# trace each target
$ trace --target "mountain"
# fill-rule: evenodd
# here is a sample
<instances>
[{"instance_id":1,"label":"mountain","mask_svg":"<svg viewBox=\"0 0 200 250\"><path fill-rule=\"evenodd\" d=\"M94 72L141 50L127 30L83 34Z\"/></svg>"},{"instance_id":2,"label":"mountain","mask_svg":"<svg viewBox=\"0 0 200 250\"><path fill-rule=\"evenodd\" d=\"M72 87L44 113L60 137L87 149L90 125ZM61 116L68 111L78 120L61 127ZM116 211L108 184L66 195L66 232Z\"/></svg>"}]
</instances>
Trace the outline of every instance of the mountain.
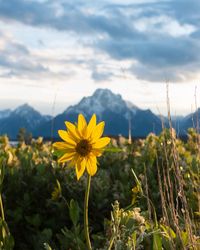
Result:
<instances>
[{"instance_id":1,"label":"mountain","mask_svg":"<svg viewBox=\"0 0 200 250\"><path fill-rule=\"evenodd\" d=\"M53 118L49 116L44 116L27 104L21 106L12 111L8 110L0 111L0 134L8 134L11 139L16 139L19 129L23 127L28 131L32 133L34 137L42 136L46 138L58 138L57 130L62 129L66 129L64 122L67 120L72 122L76 122L79 113L82 113L88 121L94 112L97 115L98 121L104 120L106 124L105 129L105 135L115 136L120 135L127 136L129 132L129 127L131 127L131 133L133 137L145 137L151 132L158 134L162 131L161 119L165 123L165 127L169 127L168 119L164 117L161 118L153 113L149 109L143 110L130 102L122 99L121 95L115 94L108 89L98 89L90 96L82 98L78 104L69 107L62 113ZM198 111L185 117L172 117L172 123L177 132L178 135L185 136L188 128L196 126L197 122L197 115L199 118L199 125L200 123L200 108Z\"/></svg>"},{"instance_id":2,"label":"mountain","mask_svg":"<svg viewBox=\"0 0 200 250\"><path fill-rule=\"evenodd\" d=\"M0 134L7 134L12 139L16 139L20 128L24 128L28 131L31 132L43 123L47 122L50 118L49 116L43 116L37 111L27 104L23 104L25 105L20 106L14 110L9 112L9 113L0 120Z\"/></svg>"},{"instance_id":3,"label":"mountain","mask_svg":"<svg viewBox=\"0 0 200 250\"><path fill-rule=\"evenodd\" d=\"M68 107L66 111L63 113L69 114L74 113L78 113L76 114L82 113L86 116L90 116L95 113L99 118L100 119L104 118L102 116L105 111L121 113L125 112L124 115L126 117L130 111L135 113L138 108L134 105L132 103L132 107L130 110L129 107L131 104L129 101L128 103L122 99L121 95L112 93L109 89L97 89L92 96L86 97L85 97L76 105Z\"/></svg>"},{"instance_id":4,"label":"mountain","mask_svg":"<svg viewBox=\"0 0 200 250\"><path fill-rule=\"evenodd\" d=\"M181 135L185 135L187 134L187 130L188 128L192 128L192 127L196 128L198 123L199 123L199 127L200 125L200 107L197 111L191 114L190 114L183 118L182 119L180 123L180 133Z\"/></svg>"},{"instance_id":5,"label":"mountain","mask_svg":"<svg viewBox=\"0 0 200 250\"><path fill-rule=\"evenodd\" d=\"M64 122L67 120L73 122L77 121L77 117L80 112L85 116L88 121L94 112L100 120L104 120L106 124L105 130L105 134L110 135L117 135L121 134L127 136L129 128L129 121L131 121L131 127L132 135L138 137L143 137L147 135L151 132L159 133L161 130L161 122L159 118L149 110L143 110L139 108L133 104L122 99L121 95L112 93L109 89L97 89L92 96L85 97L76 105L68 107L63 113L56 116L53 120L43 124L34 131L34 135L38 136L42 134L43 135L48 138L52 137L56 138L58 137L57 133L58 129L65 129Z\"/></svg>"},{"instance_id":6,"label":"mountain","mask_svg":"<svg viewBox=\"0 0 200 250\"><path fill-rule=\"evenodd\" d=\"M10 109L8 109L0 111L0 120L6 118L10 115L11 111Z\"/></svg>"}]
</instances>

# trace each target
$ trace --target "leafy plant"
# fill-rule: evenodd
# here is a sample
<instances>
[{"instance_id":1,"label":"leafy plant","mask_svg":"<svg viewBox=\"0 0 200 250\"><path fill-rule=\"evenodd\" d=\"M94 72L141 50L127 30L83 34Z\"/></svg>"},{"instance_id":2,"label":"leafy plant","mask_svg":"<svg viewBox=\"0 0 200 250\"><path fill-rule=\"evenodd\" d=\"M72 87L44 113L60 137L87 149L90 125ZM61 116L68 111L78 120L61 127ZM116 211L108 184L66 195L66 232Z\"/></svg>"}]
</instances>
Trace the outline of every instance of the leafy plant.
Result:
<instances>
[{"instance_id":1,"label":"leafy plant","mask_svg":"<svg viewBox=\"0 0 200 250\"><path fill-rule=\"evenodd\" d=\"M93 179L91 185L89 221L91 238L94 249L104 250L108 248L113 239L112 250L118 246L124 249L151 249L162 248L167 250L176 249L199 249L199 215L200 211L199 178L200 157L198 153L197 139L198 135L194 130L189 130L188 141L183 141L171 135L169 130L165 130L158 136L151 134L144 140L136 140L130 145L125 141L118 141L112 138L112 150L105 152L100 161L99 170ZM66 164L57 165L56 156L52 155L51 143L45 142L40 138L31 141L30 145L23 143L15 146L11 146L7 137L3 135L0 139L1 193L6 221L1 219L0 226L0 243L6 245L7 249L12 249L15 241L15 249L26 250L50 249L54 250L63 249L86 249L83 231L83 206L84 188L86 180L86 175L77 183L74 171ZM133 219L136 215L141 216L143 223L139 224ZM184 196L188 207L184 205L183 200ZM174 159L174 150L176 150L176 163ZM180 180L184 189L180 190ZM115 204L118 200L118 208ZM118 217L114 214L118 211ZM180 175L181 179L176 178Z\"/></svg>"}]
</instances>

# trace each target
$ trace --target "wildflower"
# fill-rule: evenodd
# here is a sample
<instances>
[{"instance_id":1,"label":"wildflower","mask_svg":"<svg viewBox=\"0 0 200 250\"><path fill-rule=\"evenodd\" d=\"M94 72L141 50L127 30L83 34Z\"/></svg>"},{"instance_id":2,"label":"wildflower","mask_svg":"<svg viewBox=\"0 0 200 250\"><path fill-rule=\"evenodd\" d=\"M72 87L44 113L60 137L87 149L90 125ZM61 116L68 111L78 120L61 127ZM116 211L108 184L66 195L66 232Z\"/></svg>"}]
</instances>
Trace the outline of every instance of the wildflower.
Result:
<instances>
[{"instance_id":1,"label":"wildflower","mask_svg":"<svg viewBox=\"0 0 200 250\"><path fill-rule=\"evenodd\" d=\"M110 142L110 138L106 137L101 137L103 133L105 124L103 121L97 124L96 123L96 115L94 114L88 124L87 123L83 115L79 113L78 119L78 123L79 124L75 125L67 121L66 120L65 124L67 128L67 131L63 130L59 130L58 133L61 138L64 142L57 142L53 144L54 147L64 153L62 157L57 162L69 162L69 166L75 166L77 178L79 180L86 168L89 175L92 176L96 174L97 168L97 157L101 156L104 149L106 145Z\"/></svg>"}]
</instances>

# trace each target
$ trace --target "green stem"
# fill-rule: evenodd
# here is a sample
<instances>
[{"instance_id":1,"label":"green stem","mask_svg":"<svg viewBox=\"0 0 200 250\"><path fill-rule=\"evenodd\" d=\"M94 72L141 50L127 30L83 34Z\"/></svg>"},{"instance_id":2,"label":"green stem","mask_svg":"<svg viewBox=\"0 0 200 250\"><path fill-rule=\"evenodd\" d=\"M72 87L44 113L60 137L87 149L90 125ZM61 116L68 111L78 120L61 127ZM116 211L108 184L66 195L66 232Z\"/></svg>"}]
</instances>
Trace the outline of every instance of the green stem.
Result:
<instances>
[{"instance_id":1,"label":"green stem","mask_svg":"<svg viewBox=\"0 0 200 250\"><path fill-rule=\"evenodd\" d=\"M110 239L108 250L111 250L114 242L114 236L112 236L111 241Z\"/></svg>"},{"instance_id":2,"label":"green stem","mask_svg":"<svg viewBox=\"0 0 200 250\"><path fill-rule=\"evenodd\" d=\"M87 246L88 250L92 250L90 239L89 233L88 216L88 205L89 197L90 187L91 177L88 173L87 180L87 184L85 193L84 210L84 229L86 241Z\"/></svg>"},{"instance_id":3,"label":"green stem","mask_svg":"<svg viewBox=\"0 0 200 250\"><path fill-rule=\"evenodd\" d=\"M1 212L2 220L5 221L4 211L2 199L1 192L0 194L0 208Z\"/></svg>"}]
</instances>

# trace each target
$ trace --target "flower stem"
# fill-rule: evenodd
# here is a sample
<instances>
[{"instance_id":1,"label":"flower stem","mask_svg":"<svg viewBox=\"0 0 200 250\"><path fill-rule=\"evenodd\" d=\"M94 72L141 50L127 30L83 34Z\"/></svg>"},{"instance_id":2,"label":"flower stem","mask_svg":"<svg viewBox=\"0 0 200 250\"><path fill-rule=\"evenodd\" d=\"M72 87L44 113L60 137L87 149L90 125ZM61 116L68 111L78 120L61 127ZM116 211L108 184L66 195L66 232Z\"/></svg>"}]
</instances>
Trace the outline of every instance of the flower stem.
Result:
<instances>
[{"instance_id":1,"label":"flower stem","mask_svg":"<svg viewBox=\"0 0 200 250\"><path fill-rule=\"evenodd\" d=\"M88 250L92 250L90 239L89 233L88 216L88 205L89 197L90 187L91 177L88 173L87 180L87 182L85 194L84 209L84 229L86 241L87 246Z\"/></svg>"},{"instance_id":2,"label":"flower stem","mask_svg":"<svg viewBox=\"0 0 200 250\"><path fill-rule=\"evenodd\" d=\"M110 239L108 250L111 250L114 242L114 236L112 236L111 241Z\"/></svg>"},{"instance_id":3,"label":"flower stem","mask_svg":"<svg viewBox=\"0 0 200 250\"><path fill-rule=\"evenodd\" d=\"M5 222L4 208L3 207L2 196L0 192L0 203L1 217L3 222ZM6 236L9 232L6 227L2 226L1 227L2 232L1 232L4 239Z\"/></svg>"},{"instance_id":4,"label":"flower stem","mask_svg":"<svg viewBox=\"0 0 200 250\"><path fill-rule=\"evenodd\" d=\"M2 199L1 192L0 194L0 205L1 215L3 222L5 220L4 211Z\"/></svg>"}]
</instances>

